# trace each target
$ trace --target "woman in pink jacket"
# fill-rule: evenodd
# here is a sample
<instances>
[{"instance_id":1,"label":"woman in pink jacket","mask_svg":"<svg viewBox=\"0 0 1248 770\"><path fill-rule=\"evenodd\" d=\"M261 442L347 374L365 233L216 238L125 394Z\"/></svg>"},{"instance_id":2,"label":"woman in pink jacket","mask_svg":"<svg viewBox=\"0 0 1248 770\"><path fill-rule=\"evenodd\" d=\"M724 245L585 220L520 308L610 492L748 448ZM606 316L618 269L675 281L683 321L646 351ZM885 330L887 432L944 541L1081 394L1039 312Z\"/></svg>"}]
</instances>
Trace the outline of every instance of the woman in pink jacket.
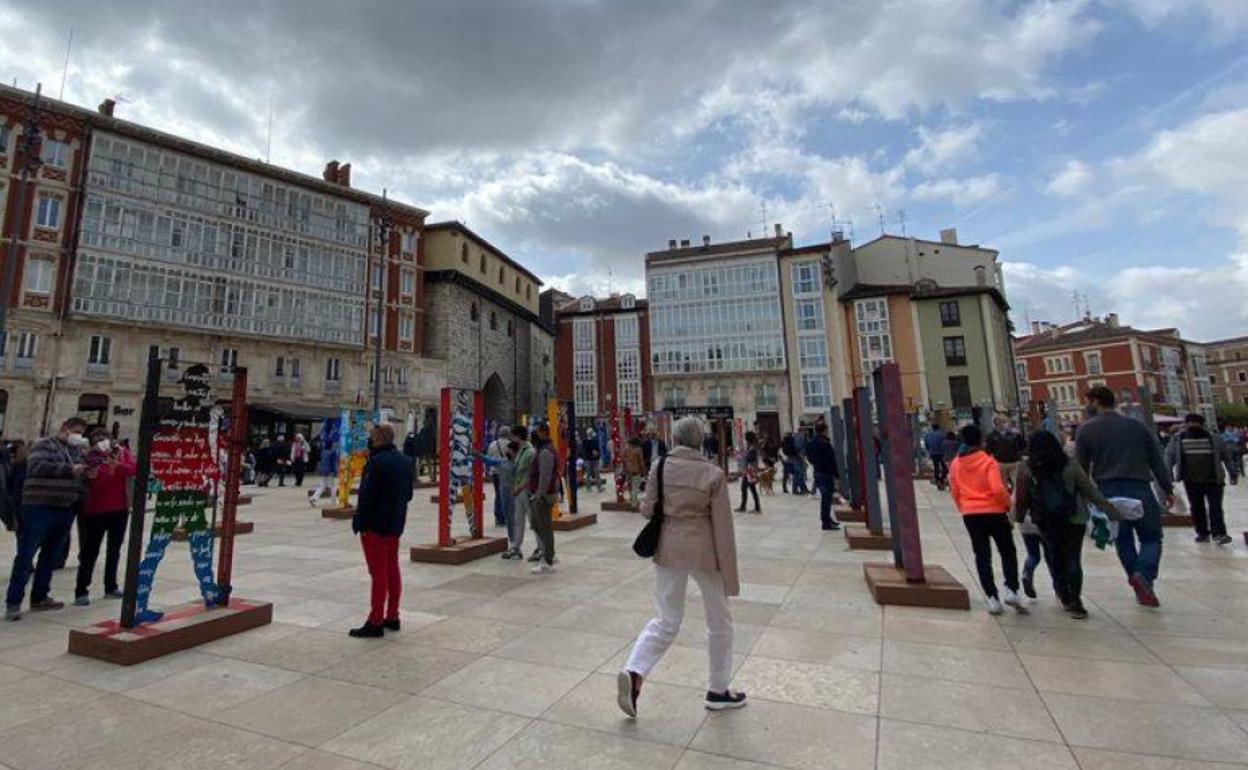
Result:
<instances>
[{"instance_id":1,"label":"woman in pink jacket","mask_svg":"<svg viewBox=\"0 0 1248 770\"><path fill-rule=\"evenodd\" d=\"M709 685L704 706L712 710L744 707L746 694L728 690L731 674L733 627L726 597L740 595L733 521L725 475L721 469L701 454L704 433L700 419L689 416L678 421L672 430L675 449L651 467L640 511L645 518L653 515L662 486L664 519L655 564L655 601L657 614L642 631L623 670L618 675L618 703L627 716L635 717L642 684L678 634L683 619L687 580L692 576L697 583L704 603L708 637Z\"/></svg>"},{"instance_id":2,"label":"woman in pink jacket","mask_svg":"<svg viewBox=\"0 0 1248 770\"><path fill-rule=\"evenodd\" d=\"M91 448L86 458L88 486L86 499L78 523L80 549L75 594L75 604L81 606L89 605L89 588L101 545L107 538L104 575L104 594L112 599L122 597L117 578L121 546L126 533L129 503L128 481L136 475L136 460L128 449L113 443L106 431L98 429L91 434Z\"/></svg>"}]
</instances>

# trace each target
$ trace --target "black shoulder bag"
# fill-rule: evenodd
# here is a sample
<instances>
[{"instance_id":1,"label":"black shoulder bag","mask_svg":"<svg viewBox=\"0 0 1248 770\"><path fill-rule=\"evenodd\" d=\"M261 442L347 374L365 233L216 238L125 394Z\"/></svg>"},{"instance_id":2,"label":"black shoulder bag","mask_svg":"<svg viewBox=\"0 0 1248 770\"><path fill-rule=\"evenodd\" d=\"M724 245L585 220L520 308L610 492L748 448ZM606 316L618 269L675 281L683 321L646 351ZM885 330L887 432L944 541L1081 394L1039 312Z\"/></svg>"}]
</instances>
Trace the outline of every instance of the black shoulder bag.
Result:
<instances>
[{"instance_id":1,"label":"black shoulder bag","mask_svg":"<svg viewBox=\"0 0 1248 770\"><path fill-rule=\"evenodd\" d=\"M636 538L633 545L633 550L640 558L652 558L657 554L664 517L664 490L663 477L664 467L667 457L660 458L657 473L657 497L651 517Z\"/></svg>"}]
</instances>

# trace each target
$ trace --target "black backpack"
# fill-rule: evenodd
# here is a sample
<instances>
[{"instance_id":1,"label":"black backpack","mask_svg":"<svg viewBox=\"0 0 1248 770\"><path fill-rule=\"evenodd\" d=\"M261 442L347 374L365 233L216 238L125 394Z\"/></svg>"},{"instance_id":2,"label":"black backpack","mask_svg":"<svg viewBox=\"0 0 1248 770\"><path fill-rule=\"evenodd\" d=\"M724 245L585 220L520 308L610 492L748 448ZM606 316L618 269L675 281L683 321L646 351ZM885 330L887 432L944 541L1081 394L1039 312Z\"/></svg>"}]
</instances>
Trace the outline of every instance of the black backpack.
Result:
<instances>
[{"instance_id":1,"label":"black backpack","mask_svg":"<svg viewBox=\"0 0 1248 770\"><path fill-rule=\"evenodd\" d=\"M1041 480L1032 475L1031 480L1031 493L1030 516L1033 524L1040 528L1051 527L1070 520L1074 513L1077 502L1075 494L1068 489L1061 474L1057 476Z\"/></svg>"}]
</instances>

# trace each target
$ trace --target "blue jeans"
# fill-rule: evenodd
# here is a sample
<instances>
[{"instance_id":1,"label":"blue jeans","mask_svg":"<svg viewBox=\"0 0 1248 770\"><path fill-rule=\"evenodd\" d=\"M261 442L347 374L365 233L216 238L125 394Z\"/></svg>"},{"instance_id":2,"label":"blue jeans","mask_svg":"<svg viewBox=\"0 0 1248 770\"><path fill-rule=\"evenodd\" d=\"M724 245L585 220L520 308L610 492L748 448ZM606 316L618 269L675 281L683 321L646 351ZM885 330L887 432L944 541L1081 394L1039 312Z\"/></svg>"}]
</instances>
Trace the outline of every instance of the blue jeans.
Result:
<instances>
[{"instance_id":1,"label":"blue jeans","mask_svg":"<svg viewBox=\"0 0 1248 770\"><path fill-rule=\"evenodd\" d=\"M31 594L32 601L40 601L47 598L56 561L70 533L74 518L73 509L65 507L28 505L21 510L21 524L17 540L17 549L6 597L6 607L20 607L24 598L26 586L33 572L34 579ZM36 551L38 555L37 567L35 563Z\"/></svg>"},{"instance_id":2,"label":"blue jeans","mask_svg":"<svg viewBox=\"0 0 1248 770\"><path fill-rule=\"evenodd\" d=\"M820 495L820 515L822 526L830 527L835 521L832 515L833 495L835 484L833 476L815 471L814 476L814 484Z\"/></svg>"},{"instance_id":3,"label":"blue jeans","mask_svg":"<svg viewBox=\"0 0 1248 770\"><path fill-rule=\"evenodd\" d=\"M1161 520L1161 508L1148 482L1124 479L1105 479L1097 483L1099 489L1107 498L1122 497L1137 499L1143 503L1144 515L1139 521L1119 521L1118 536L1115 545L1120 562L1128 577L1138 573L1152 586L1158 576L1162 550L1163 534Z\"/></svg>"},{"instance_id":4,"label":"blue jeans","mask_svg":"<svg viewBox=\"0 0 1248 770\"><path fill-rule=\"evenodd\" d=\"M493 503L493 511L496 526L502 526L506 525L506 521L503 496L500 492L500 483L499 479L496 475L491 478L494 492Z\"/></svg>"},{"instance_id":5,"label":"blue jeans","mask_svg":"<svg viewBox=\"0 0 1248 770\"><path fill-rule=\"evenodd\" d=\"M792 488L794 494L811 494L806 482L806 468L805 463L799 460L794 463L794 474L792 478Z\"/></svg>"}]
</instances>

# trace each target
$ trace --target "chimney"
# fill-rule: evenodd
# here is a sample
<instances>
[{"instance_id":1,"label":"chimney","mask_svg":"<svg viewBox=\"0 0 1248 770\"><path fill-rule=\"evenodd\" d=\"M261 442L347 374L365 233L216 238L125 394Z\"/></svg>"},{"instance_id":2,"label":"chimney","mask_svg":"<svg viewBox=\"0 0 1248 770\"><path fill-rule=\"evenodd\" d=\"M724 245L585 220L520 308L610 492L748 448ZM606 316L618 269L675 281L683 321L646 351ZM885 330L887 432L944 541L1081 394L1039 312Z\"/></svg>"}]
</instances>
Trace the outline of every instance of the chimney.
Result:
<instances>
[{"instance_id":1,"label":"chimney","mask_svg":"<svg viewBox=\"0 0 1248 770\"><path fill-rule=\"evenodd\" d=\"M345 187L351 187L351 163L345 163L339 167L337 175L337 183Z\"/></svg>"},{"instance_id":2,"label":"chimney","mask_svg":"<svg viewBox=\"0 0 1248 770\"><path fill-rule=\"evenodd\" d=\"M1037 335L1041 333L1041 321L1031 321L1031 332L1033 335Z\"/></svg>"},{"instance_id":3,"label":"chimney","mask_svg":"<svg viewBox=\"0 0 1248 770\"><path fill-rule=\"evenodd\" d=\"M1118 328L1120 324L1119 323L1119 317L1117 313L1111 313L1106 316L1106 323L1110 326L1114 328Z\"/></svg>"},{"instance_id":4,"label":"chimney","mask_svg":"<svg viewBox=\"0 0 1248 770\"><path fill-rule=\"evenodd\" d=\"M774 225L774 232L776 238L783 238L783 231L782 226L779 222Z\"/></svg>"},{"instance_id":5,"label":"chimney","mask_svg":"<svg viewBox=\"0 0 1248 770\"><path fill-rule=\"evenodd\" d=\"M956 228L949 228L940 230L940 240L942 244L958 245L958 237Z\"/></svg>"},{"instance_id":6,"label":"chimney","mask_svg":"<svg viewBox=\"0 0 1248 770\"><path fill-rule=\"evenodd\" d=\"M101 102L98 107L98 112L103 115L110 117L114 117L114 111L116 103L114 99L108 98Z\"/></svg>"},{"instance_id":7,"label":"chimney","mask_svg":"<svg viewBox=\"0 0 1248 770\"><path fill-rule=\"evenodd\" d=\"M675 250L677 247L677 239L669 239L669 250Z\"/></svg>"},{"instance_id":8,"label":"chimney","mask_svg":"<svg viewBox=\"0 0 1248 770\"><path fill-rule=\"evenodd\" d=\"M681 248L688 248L690 245L690 241L687 239L681 239L680 244Z\"/></svg>"},{"instance_id":9,"label":"chimney","mask_svg":"<svg viewBox=\"0 0 1248 770\"><path fill-rule=\"evenodd\" d=\"M337 160L332 160L327 163L323 172L323 179L328 182L337 183L338 179L339 164Z\"/></svg>"},{"instance_id":10,"label":"chimney","mask_svg":"<svg viewBox=\"0 0 1248 770\"><path fill-rule=\"evenodd\" d=\"M976 278L976 285L982 287L987 286L986 277L985 266L979 265L974 267Z\"/></svg>"},{"instance_id":11,"label":"chimney","mask_svg":"<svg viewBox=\"0 0 1248 770\"><path fill-rule=\"evenodd\" d=\"M711 241L710 236L705 233L702 237L703 246L705 247L710 245Z\"/></svg>"}]
</instances>

